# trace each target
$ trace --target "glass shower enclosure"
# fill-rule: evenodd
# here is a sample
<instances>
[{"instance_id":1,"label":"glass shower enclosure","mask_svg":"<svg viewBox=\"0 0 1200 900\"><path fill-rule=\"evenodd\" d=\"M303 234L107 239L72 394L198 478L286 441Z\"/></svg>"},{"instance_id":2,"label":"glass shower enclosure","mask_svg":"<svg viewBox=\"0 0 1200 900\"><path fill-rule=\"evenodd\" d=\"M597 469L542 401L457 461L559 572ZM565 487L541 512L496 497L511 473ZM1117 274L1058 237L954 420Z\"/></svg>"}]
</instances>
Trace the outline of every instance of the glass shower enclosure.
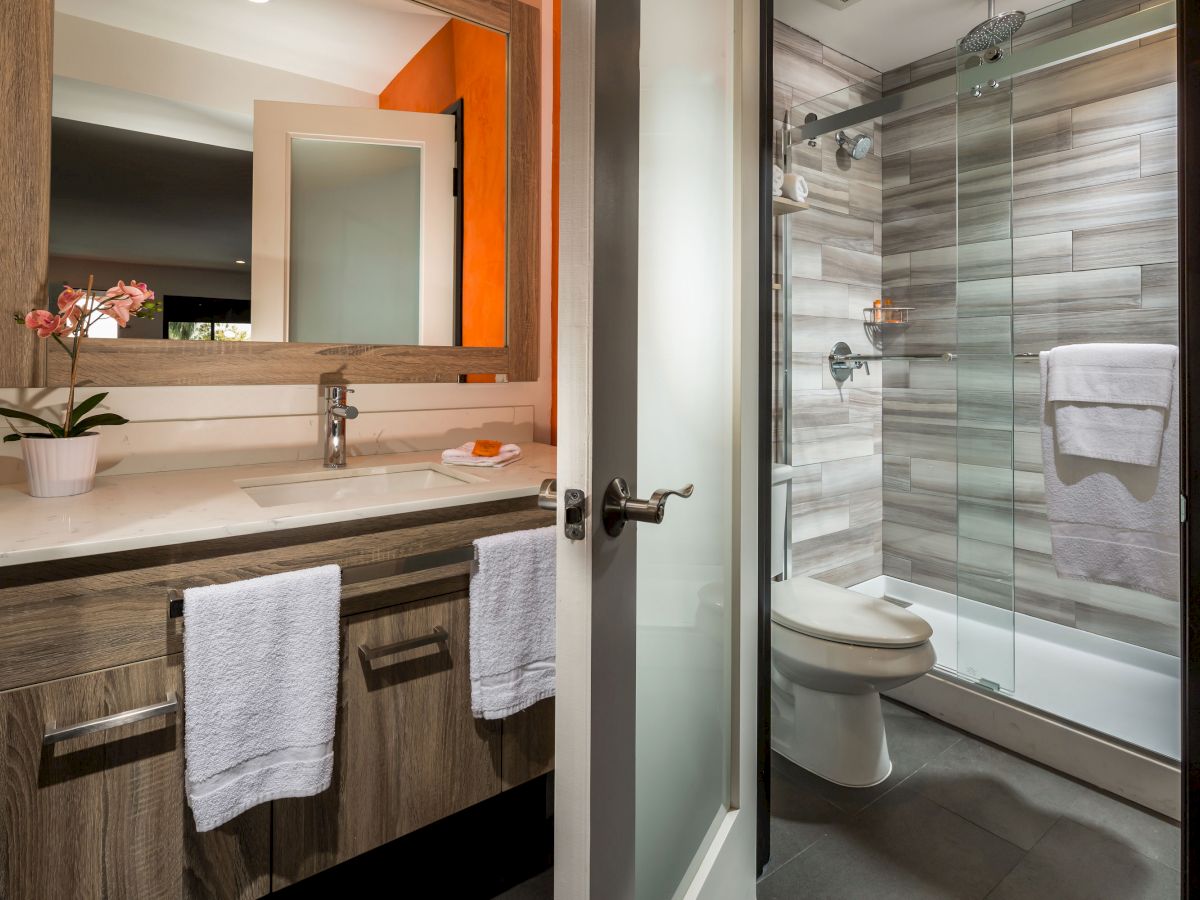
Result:
<instances>
[{"instance_id":1,"label":"glass shower enclosure","mask_svg":"<svg viewBox=\"0 0 1200 900\"><path fill-rule=\"evenodd\" d=\"M801 173L809 184L805 209L776 204L778 307L777 460L802 466L813 452L796 438L821 439L819 406L845 402L852 422L874 421L882 508L879 574L856 584L835 570L828 577L909 606L930 620L942 673L1169 757L1178 756L1178 602L1123 588L1058 579L1052 563L1041 464L1041 352L1063 344L1105 341L1176 343L1174 299L1170 289L1174 208L1172 109L1174 2L1120 10L1083 0L1039 10L1013 38L981 53L952 49L790 109L780 130L776 156L786 173ZM820 304L822 284L850 279L851 308L838 316ZM816 544L791 535L791 572L816 573ZM1138 53L1135 81L1118 84L1105 59ZM803 485L794 480L792 528L804 532ZM817 352L829 358L818 385L801 365ZM873 150L859 158L854 140L869 137ZM873 234L854 224L874 218Z\"/></svg>"}]
</instances>

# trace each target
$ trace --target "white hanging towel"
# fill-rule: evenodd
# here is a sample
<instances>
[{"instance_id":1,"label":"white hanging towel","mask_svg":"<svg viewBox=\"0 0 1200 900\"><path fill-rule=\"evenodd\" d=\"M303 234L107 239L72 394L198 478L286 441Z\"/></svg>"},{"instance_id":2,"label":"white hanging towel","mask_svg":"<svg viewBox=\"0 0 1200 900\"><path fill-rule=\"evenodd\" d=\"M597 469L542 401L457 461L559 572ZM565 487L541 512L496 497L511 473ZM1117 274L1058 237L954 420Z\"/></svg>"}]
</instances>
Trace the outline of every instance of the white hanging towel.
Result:
<instances>
[{"instance_id":1,"label":"white hanging towel","mask_svg":"<svg viewBox=\"0 0 1200 900\"><path fill-rule=\"evenodd\" d=\"M556 672L555 578L556 529L552 527L496 535L474 541L479 568L470 581L470 662L472 710L476 718L501 719L555 694Z\"/></svg>"},{"instance_id":2,"label":"white hanging towel","mask_svg":"<svg viewBox=\"0 0 1200 900\"><path fill-rule=\"evenodd\" d=\"M332 565L184 591L184 700L186 791L198 832L210 831L254 806L277 799L315 795L328 787L331 779L339 661L340 568Z\"/></svg>"},{"instance_id":3,"label":"white hanging towel","mask_svg":"<svg viewBox=\"0 0 1200 900\"><path fill-rule=\"evenodd\" d=\"M1040 354L1043 401L1042 448L1047 512L1050 522L1053 559L1058 576L1131 588L1173 600L1177 599L1179 574L1179 408L1176 348L1166 345L1132 344L1095 344L1060 348Z\"/></svg>"}]
</instances>

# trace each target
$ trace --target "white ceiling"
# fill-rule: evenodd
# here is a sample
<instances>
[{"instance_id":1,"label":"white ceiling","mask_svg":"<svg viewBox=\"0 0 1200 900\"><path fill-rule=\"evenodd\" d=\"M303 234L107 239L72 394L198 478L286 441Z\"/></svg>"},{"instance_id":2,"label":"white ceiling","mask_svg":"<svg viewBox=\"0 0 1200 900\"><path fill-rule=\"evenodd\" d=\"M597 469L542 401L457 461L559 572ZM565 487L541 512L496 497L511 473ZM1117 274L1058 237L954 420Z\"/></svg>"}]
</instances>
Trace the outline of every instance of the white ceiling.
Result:
<instances>
[{"instance_id":1,"label":"white ceiling","mask_svg":"<svg viewBox=\"0 0 1200 900\"><path fill-rule=\"evenodd\" d=\"M241 0L56 0L55 11L227 56L378 95L411 58L448 20L446 16L407 0L273 0L264 4Z\"/></svg>"},{"instance_id":2,"label":"white ceiling","mask_svg":"<svg viewBox=\"0 0 1200 900\"><path fill-rule=\"evenodd\" d=\"M988 17L988 0L858 0L840 9L830 5L830 0L775 0L775 18L838 51L880 71L887 71L950 48L972 27ZM1049 6L1061 5L1062 0L997 0L997 11L1022 10L1028 13Z\"/></svg>"}]
</instances>

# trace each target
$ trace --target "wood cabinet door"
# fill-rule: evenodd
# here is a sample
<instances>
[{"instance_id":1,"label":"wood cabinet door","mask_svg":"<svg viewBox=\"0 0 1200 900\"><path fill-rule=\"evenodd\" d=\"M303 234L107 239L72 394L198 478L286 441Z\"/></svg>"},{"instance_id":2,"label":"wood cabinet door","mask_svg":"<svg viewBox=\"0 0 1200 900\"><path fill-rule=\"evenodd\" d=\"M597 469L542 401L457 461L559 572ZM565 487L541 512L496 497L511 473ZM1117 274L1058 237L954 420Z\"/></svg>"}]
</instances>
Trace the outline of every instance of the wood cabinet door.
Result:
<instances>
[{"instance_id":1,"label":"wood cabinet door","mask_svg":"<svg viewBox=\"0 0 1200 900\"><path fill-rule=\"evenodd\" d=\"M48 745L42 742L47 726L67 726L163 702L170 692L180 695L181 657L176 655L64 679L0 694L0 746L4 750L0 774L0 895L9 900L56 898L180 898L183 868L183 762L181 721L171 714Z\"/></svg>"},{"instance_id":2,"label":"wood cabinet door","mask_svg":"<svg viewBox=\"0 0 1200 900\"><path fill-rule=\"evenodd\" d=\"M500 792L501 747L499 723L474 719L470 710L468 596L459 593L349 617L343 621L342 674L336 730L333 782L328 790L319 796L274 803L273 887L277 889L392 840ZM361 652L433 635L436 628L445 630L445 639L422 644L368 661Z\"/></svg>"}]
</instances>

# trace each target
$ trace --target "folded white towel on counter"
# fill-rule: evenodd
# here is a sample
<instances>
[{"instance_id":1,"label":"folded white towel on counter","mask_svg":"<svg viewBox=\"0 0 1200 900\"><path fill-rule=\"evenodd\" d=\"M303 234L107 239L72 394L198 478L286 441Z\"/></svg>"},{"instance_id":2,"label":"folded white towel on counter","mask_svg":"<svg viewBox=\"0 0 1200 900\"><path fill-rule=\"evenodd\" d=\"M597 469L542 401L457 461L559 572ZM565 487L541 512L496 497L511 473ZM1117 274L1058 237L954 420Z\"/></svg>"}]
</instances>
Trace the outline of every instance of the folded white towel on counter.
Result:
<instances>
[{"instance_id":1,"label":"folded white towel on counter","mask_svg":"<svg viewBox=\"0 0 1200 900\"><path fill-rule=\"evenodd\" d=\"M476 718L501 719L555 694L556 674L555 585L556 528L545 528L496 535L474 541L479 569L470 580L470 664L472 711Z\"/></svg>"},{"instance_id":2,"label":"folded white towel on counter","mask_svg":"<svg viewBox=\"0 0 1200 900\"><path fill-rule=\"evenodd\" d=\"M773 179L772 190L773 196L778 196L782 195L782 189L784 178L784 172L780 166L776 165L773 168Z\"/></svg>"},{"instance_id":3,"label":"folded white towel on counter","mask_svg":"<svg viewBox=\"0 0 1200 900\"><path fill-rule=\"evenodd\" d=\"M1147 466L1158 464L1174 388L1177 351L1172 345L1099 343L1062 346L1048 352L1046 399L1055 406L1056 440L1059 453Z\"/></svg>"},{"instance_id":4,"label":"folded white towel on counter","mask_svg":"<svg viewBox=\"0 0 1200 900\"><path fill-rule=\"evenodd\" d=\"M463 444L459 447L445 450L442 455L442 463L450 465L485 467L502 467L520 458L522 453L519 445L511 444L502 445L498 455L493 457L473 456L474 441Z\"/></svg>"},{"instance_id":5,"label":"folded white towel on counter","mask_svg":"<svg viewBox=\"0 0 1200 900\"><path fill-rule=\"evenodd\" d=\"M1059 415L1071 406L1048 401L1050 353L1041 353L1043 411L1042 450L1046 505L1051 531L1052 557L1058 576L1125 587L1173 600L1179 597L1179 461L1180 414L1177 379L1173 379L1173 390L1165 427L1160 436L1157 465L1143 465L1064 453L1057 438Z\"/></svg>"},{"instance_id":6,"label":"folded white towel on counter","mask_svg":"<svg viewBox=\"0 0 1200 900\"><path fill-rule=\"evenodd\" d=\"M200 833L220 826L251 807L280 798L309 796L327 789L331 780L339 662L340 568L332 565L184 591L184 700L186 793Z\"/></svg>"}]
</instances>

